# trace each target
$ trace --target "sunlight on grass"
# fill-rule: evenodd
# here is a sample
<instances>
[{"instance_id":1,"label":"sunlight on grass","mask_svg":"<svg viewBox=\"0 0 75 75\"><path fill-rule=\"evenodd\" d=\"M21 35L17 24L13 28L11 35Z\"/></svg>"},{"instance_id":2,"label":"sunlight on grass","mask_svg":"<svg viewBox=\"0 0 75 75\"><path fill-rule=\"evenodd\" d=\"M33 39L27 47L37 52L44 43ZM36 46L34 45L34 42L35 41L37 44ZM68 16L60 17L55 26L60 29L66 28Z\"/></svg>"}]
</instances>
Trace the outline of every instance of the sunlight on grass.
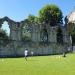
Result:
<instances>
[{"instance_id":1,"label":"sunlight on grass","mask_svg":"<svg viewBox=\"0 0 75 75\"><path fill-rule=\"evenodd\" d=\"M28 57L28 61L25 60L25 58L8 58L2 59L1 57L0 62L0 69L1 67L0 71L0 75L75 75L75 54L68 54L66 58L64 58L60 55L48 56L44 56L32 57Z\"/></svg>"}]
</instances>

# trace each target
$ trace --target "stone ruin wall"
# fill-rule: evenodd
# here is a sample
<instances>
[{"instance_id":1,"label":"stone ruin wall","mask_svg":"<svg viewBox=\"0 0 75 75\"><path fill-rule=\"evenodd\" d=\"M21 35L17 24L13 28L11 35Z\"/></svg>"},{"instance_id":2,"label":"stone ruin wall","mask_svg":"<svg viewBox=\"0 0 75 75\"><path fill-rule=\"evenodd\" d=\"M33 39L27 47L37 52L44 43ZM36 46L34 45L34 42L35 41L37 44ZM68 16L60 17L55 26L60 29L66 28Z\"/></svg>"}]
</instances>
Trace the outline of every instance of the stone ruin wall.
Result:
<instances>
[{"instance_id":1,"label":"stone ruin wall","mask_svg":"<svg viewBox=\"0 0 75 75\"><path fill-rule=\"evenodd\" d=\"M0 56L24 56L24 51L27 47L29 55L31 55L30 52L33 51L34 53L34 55L41 55L56 54L61 54L63 51L64 47L66 50L67 46L66 47L66 49L65 46L65 45L58 45L57 42L56 38L57 36L56 37L57 32L55 31L57 31L57 27L48 27L50 26L47 27L48 31L48 36L49 34L48 39L49 40L47 41L52 42L50 43L48 45L46 44L42 44L44 45L40 44L41 38L40 39L41 33L40 34L41 30L41 27L38 25L34 26L36 25L32 25L32 28L31 37L32 35L31 40L33 42L25 42L21 41L22 32L22 28L24 21L22 22L23 21L19 22L15 22L11 20L7 17L3 17L5 18L0 19L0 24L1 26L3 22L6 21L7 21L10 28L10 39L14 40L12 41L8 44L9 45L2 47L4 46L0 46Z\"/></svg>"},{"instance_id":2,"label":"stone ruin wall","mask_svg":"<svg viewBox=\"0 0 75 75\"><path fill-rule=\"evenodd\" d=\"M22 46L18 46L14 47L15 46L11 47L4 47L0 48L0 56L24 56L24 50L27 49L28 49L28 55L31 55L31 51L35 52L34 53L34 55L43 55L56 54L61 54L63 51L64 47L60 45L61 46L55 45L57 44L44 45L34 44L36 43L32 44L34 43L30 44L26 44Z\"/></svg>"}]
</instances>

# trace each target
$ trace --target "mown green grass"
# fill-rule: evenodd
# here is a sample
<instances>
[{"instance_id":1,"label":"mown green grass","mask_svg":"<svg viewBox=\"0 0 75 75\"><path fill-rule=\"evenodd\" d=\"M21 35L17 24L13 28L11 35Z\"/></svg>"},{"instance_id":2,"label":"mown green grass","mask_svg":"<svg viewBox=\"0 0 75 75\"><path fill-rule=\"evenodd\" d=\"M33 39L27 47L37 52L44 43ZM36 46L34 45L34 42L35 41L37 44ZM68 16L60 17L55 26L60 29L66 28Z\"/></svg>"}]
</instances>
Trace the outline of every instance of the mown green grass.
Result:
<instances>
[{"instance_id":1,"label":"mown green grass","mask_svg":"<svg viewBox=\"0 0 75 75\"><path fill-rule=\"evenodd\" d=\"M67 56L68 57L64 58L60 55L48 56L44 56L32 57L28 57L28 61L27 61L23 58L8 58L2 59L1 57L0 62L0 75L75 75L75 54L67 54Z\"/></svg>"}]
</instances>

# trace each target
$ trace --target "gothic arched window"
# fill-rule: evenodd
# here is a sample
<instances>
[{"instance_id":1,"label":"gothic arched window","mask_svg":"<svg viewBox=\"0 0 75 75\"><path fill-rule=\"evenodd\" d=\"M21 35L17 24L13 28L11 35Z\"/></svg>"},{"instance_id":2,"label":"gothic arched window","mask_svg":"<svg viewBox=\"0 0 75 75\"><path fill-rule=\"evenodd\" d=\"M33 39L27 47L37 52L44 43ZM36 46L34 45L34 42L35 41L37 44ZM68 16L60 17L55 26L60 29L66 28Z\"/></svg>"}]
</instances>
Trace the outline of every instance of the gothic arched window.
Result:
<instances>
[{"instance_id":1,"label":"gothic arched window","mask_svg":"<svg viewBox=\"0 0 75 75\"><path fill-rule=\"evenodd\" d=\"M42 31L42 41L44 42L48 42L48 34L47 29L44 28Z\"/></svg>"},{"instance_id":2,"label":"gothic arched window","mask_svg":"<svg viewBox=\"0 0 75 75\"><path fill-rule=\"evenodd\" d=\"M57 43L62 44L63 44L63 34L61 29L60 26L57 30Z\"/></svg>"}]
</instances>

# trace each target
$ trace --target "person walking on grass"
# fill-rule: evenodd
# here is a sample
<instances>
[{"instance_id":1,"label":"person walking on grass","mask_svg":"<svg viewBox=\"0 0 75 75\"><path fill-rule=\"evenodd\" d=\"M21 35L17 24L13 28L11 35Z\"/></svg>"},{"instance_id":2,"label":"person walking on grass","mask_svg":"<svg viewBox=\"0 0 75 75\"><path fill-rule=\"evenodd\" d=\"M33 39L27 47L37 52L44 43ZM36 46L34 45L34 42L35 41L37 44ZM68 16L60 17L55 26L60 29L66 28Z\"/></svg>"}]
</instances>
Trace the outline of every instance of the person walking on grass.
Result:
<instances>
[{"instance_id":1,"label":"person walking on grass","mask_svg":"<svg viewBox=\"0 0 75 75\"><path fill-rule=\"evenodd\" d=\"M28 51L27 48L24 52L25 58L27 62Z\"/></svg>"}]
</instances>

